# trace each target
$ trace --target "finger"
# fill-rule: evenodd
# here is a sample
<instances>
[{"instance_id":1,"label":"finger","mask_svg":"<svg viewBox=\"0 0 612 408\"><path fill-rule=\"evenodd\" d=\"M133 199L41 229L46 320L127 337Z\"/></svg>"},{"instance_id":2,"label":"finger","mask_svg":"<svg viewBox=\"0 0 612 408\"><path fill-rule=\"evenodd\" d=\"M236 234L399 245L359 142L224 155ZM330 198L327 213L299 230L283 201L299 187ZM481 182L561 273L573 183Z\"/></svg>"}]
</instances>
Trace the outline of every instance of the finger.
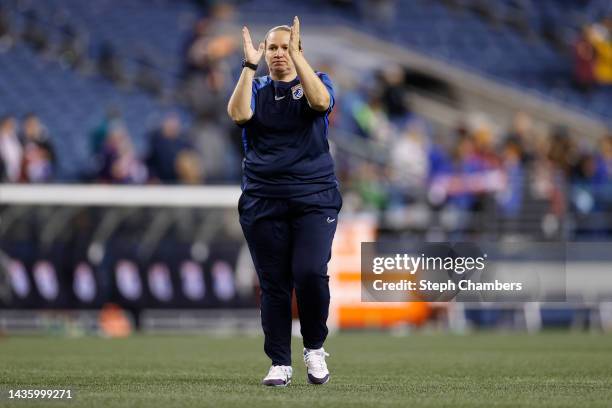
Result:
<instances>
[{"instance_id":1,"label":"finger","mask_svg":"<svg viewBox=\"0 0 612 408\"><path fill-rule=\"evenodd\" d=\"M300 22L298 16L295 16L293 25L295 28L295 33L298 37L300 33Z\"/></svg>"},{"instance_id":2,"label":"finger","mask_svg":"<svg viewBox=\"0 0 612 408\"><path fill-rule=\"evenodd\" d=\"M264 52L264 50L265 46L263 42L262 41L259 45L258 50L258 54L261 58L261 56Z\"/></svg>"},{"instance_id":3,"label":"finger","mask_svg":"<svg viewBox=\"0 0 612 408\"><path fill-rule=\"evenodd\" d=\"M252 44L252 41L249 30L248 29L245 25L242 30L243 40L245 44Z\"/></svg>"}]
</instances>

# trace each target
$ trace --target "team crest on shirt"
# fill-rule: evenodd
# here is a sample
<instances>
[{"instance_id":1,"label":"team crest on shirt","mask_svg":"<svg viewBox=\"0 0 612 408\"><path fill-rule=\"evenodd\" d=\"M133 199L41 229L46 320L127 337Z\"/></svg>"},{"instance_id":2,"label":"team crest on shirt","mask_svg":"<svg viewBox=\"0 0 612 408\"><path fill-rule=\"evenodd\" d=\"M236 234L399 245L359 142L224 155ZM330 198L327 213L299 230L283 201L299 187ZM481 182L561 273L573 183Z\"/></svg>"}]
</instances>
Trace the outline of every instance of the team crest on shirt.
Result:
<instances>
[{"instance_id":1,"label":"team crest on shirt","mask_svg":"<svg viewBox=\"0 0 612 408\"><path fill-rule=\"evenodd\" d=\"M300 84L293 86L291 89L292 96L294 100L299 100L303 95L304 94L303 89L301 84Z\"/></svg>"}]
</instances>

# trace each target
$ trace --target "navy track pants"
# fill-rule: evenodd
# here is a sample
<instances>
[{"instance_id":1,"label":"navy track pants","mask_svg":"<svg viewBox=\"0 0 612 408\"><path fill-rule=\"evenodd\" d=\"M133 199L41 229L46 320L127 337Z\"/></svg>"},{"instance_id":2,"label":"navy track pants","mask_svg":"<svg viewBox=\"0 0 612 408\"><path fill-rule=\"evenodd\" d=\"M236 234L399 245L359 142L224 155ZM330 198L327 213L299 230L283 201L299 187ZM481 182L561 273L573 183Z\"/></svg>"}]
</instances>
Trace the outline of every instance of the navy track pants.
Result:
<instances>
[{"instance_id":1,"label":"navy track pants","mask_svg":"<svg viewBox=\"0 0 612 408\"><path fill-rule=\"evenodd\" d=\"M259 278L261 290L261 318L265 338L264 349L274 365L291 365L291 302L292 292L295 287L304 347L314 349L321 348L328 334L327 324L330 297L327 270L327 264L331 256L331 247L337 224L338 214L342 206L342 198L337 187L321 192L299 197L283 199L257 197L243 193L239 201L240 222Z\"/></svg>"}]
</instances>

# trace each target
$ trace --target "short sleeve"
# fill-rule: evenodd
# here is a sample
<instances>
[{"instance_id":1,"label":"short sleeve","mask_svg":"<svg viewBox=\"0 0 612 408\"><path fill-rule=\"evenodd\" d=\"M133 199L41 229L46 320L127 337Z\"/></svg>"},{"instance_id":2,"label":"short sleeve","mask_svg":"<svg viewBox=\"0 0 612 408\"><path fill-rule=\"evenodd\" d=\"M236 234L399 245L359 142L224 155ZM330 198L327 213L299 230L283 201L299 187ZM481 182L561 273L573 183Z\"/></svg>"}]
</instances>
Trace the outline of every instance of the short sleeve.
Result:
<instances>
[{"instance_id":1,"label":"short sleeve","mask_svg":"<svg viewBox=\"0 0 612 408\"><path fill-rule=\"evenodd\" d=\"M328 109L324 112L329 114L332 110L335 104L335 95L333 85L331 80L327 74L322 72L317 72L317 75L323 83L327 89L329 93L330 97L330 104L328 108Z\"/></svg>"}]
</instances>

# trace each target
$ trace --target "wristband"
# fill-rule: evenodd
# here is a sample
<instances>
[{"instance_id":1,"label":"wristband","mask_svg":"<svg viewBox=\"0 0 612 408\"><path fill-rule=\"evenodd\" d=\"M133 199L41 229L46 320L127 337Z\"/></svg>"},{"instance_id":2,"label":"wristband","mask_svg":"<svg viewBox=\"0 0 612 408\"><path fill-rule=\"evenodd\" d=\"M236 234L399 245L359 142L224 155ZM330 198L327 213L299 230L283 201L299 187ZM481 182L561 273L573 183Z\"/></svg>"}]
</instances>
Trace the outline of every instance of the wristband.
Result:
<instances>
[{"instance_id":1,"label":"wristband","mask_svg":"<svg viewBox=\"0 0 612 408\"><path fill-rule=\"evenodd\" d=\"M246 67L255 71L257 70L258 66L257 64L253 64L249 62L245 59L243 59L242 62L242 66L243 68Z\"/></svg>"}]
</instances>

